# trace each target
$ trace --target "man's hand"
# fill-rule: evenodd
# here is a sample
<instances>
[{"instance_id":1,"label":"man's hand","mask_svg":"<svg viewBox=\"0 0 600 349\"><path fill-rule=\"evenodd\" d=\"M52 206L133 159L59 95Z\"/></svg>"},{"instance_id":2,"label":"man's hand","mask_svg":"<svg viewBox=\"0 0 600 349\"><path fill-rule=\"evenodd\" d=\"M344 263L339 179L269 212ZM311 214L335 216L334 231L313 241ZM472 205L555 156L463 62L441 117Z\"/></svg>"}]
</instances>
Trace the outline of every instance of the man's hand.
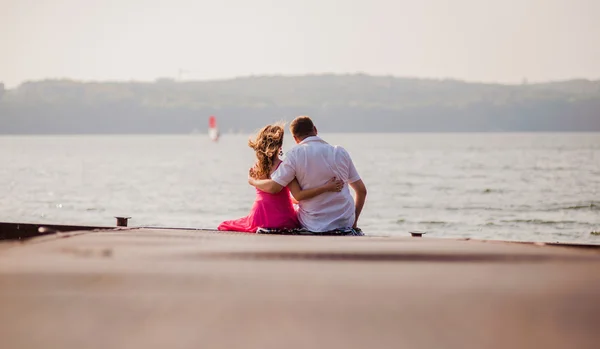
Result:
<instances>
[{"instance_id":1,"label":"man's hand","mask_svg":"<svg viewBox=\"0 0 600 349\"><path fill-rule=\"evenodd\" d=\"M255 181L255 177L254 179L255 173L255 171L253 167L249 169L248 178L248 183L253 186L256 186Z\"/></svg>"},{"instance_id":2,"label":"man's hand","mask_svg":"<svg viewBox=\"0 0 600 349\"><path fill-rule=\"evenodd\" d=\"M248 183L253 186L262 191L273 194L280 192L284 187L270 179L255 179L255 172L254 168L250 168L248 176Z\"/></svg>"}]
</instances>

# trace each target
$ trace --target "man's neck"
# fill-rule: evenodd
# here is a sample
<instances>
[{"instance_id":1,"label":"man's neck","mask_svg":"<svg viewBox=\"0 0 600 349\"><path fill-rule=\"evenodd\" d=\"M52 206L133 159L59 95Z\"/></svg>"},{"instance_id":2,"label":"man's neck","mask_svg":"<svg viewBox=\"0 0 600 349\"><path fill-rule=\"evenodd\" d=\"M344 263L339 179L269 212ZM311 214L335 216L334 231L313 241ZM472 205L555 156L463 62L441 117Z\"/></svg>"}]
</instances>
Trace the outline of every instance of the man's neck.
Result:
<instances>
[{"instance_id":1,"label":"man's neck","mask_svg":"<svg viewBox=\"0 0 600 349\"><path fill-rule=\"evenodd\" d=\"M310 137L313 137L318 135L314 133L307 135L301 138L300 141L301 142Z\"/></svg>"}]
</instances>

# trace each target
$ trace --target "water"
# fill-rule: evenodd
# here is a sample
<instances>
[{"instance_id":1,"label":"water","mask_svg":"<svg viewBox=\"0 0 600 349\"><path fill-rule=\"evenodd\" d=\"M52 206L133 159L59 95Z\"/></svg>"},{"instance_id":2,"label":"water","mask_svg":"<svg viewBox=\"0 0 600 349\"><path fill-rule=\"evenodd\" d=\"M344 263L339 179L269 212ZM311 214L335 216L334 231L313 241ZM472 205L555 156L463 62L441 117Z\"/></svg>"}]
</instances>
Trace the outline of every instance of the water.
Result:
<instances>
[{"instance_id":1,"label":"water","mask_svg":"<svg viewBox=\"0 0 600 349\"><path fill-rule=\"evenodd\" d=\"M322 136L331 143L344 145L349 151L369 191L366 205L359 225L369 235L404 235L413 230L427 231L432 237L462 237L530 241L562 241L600 244L600 236L592 235L591 231L600 231L600 133L576 134L499 134L326 134ZM254 198L254 189L247 184L247 171L253 162L253 153L246 145L247 135L224 135L218 143L211 143L206 135L144 136L107 136L0 136L0 221L97 225L115 225L115 215L133 216L129 225L215 228L222 220L241 217L248 213ZM283 150L292 146L289 136Z\"/></svg>"}]
</instances>

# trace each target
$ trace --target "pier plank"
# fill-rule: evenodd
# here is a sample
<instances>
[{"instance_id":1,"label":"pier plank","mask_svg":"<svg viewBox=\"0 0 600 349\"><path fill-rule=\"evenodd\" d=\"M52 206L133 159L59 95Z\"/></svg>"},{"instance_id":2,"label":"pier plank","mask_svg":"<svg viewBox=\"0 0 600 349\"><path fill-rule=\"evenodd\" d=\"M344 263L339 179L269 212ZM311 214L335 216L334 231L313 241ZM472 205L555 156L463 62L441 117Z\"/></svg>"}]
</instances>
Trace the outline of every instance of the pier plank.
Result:
<instances>
[{"instance_id":1,"label":"pier plank","mask_svg":"<svg viewBox=\"0 0 600 349\"><path fill-rule=\"evenodd\" d=\"M124 229L116 231L83 231L31 239L0 250L0 336L4 348L376 348L596 348L600 338L600 254L598 250L510 243L405 237L324 237L284 236L160 229Z\"/></svg>"}]
</instances>

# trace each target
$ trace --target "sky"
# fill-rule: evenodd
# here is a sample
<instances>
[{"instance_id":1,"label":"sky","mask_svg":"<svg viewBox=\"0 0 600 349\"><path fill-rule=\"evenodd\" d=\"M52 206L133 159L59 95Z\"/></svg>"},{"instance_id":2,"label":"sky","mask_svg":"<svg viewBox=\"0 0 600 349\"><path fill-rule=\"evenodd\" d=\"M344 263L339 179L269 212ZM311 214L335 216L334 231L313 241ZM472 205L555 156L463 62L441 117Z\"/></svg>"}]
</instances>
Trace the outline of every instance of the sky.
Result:
<instances>
[{"instance_id":1,"label":"sky","mask_svg":"<svg viewBox=\"0 0 600 349\"><path fill-rule=\"evenodd\" d=\"M0 0L0 81L10 88L25 81L52 78L65 78L89 81L123 80L150 81L163 77L186 80L213 80L255 75L292 75L334 73L359 73L428 78L452 78L470 81L509 83L554 81L575 78L600 79L600 0L240 0Z\"/></svg>"}]
</instances>

